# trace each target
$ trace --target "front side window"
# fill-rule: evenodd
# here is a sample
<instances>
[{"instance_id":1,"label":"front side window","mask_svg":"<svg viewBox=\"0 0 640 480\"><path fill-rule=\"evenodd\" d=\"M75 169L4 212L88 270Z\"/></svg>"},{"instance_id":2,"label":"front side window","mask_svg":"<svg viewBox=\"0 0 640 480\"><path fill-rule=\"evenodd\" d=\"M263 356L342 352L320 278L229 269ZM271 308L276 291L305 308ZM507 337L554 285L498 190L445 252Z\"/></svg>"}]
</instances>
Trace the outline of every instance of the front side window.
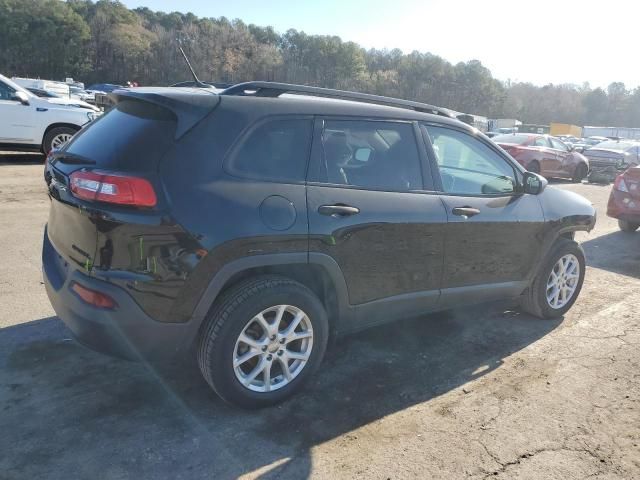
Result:
<instances>
[{"instance_id":1,"label":"front side window","mask_svg":"<svg viewBox=\"0 0 640 480\"><path fill-rule=\"evenodd\" d=\"M238 148L233 152L226 165L230 173L243 177L262 180L304 182L309 155L312 130L312 120L299 118L281 119L269 119L253 129Z\"/></svg>"},{"instance_id":2,"label":"front side window","mask_svg":"<svg viewBox=\"0 0 640 480\"><path fill-rule=\"evenodd\" d=\"M3 82L0 82L0 100L13 100L13 98L15 91L14 89L7 85Z\"/></svg>"},{"instance_id":3,"label":"front side window","mask_svg":"<svg viewBox=\"0 0 640 480\"><path fill-rule=\"evenodd\" d=\"M422 182L420 162L414 131L412 124L377 121L334 121L330 120L325 122L322 138L322 180L331 184L355 186L370 189L397 191L405 191L422 189Z\"/></svg>"},{"instance_id":4,"label":"front side window","mask_svg":"<svg viewBox=\"0 0 640 480\"><path fill-rule=\"evenodd\" d=\"M552 148L563 151L567 152L568 151L568 147L562 142L554 138L550 138L550 141L552 145Z\"/></svg>"},{"instance_id":5,"label":"front side window","mask_svg":"<svg viewBox=\"0 0 640 480\"><path fill-rule=\"evenodd\" d=\"M510 194L515 191L516 181L516 175L512 166L504 159L489 147L477 139L465 133L444 127L424 126L432 143L442 181L443 189L446 193L464 195L485 195Z\"/></svg>"}]
</instances>

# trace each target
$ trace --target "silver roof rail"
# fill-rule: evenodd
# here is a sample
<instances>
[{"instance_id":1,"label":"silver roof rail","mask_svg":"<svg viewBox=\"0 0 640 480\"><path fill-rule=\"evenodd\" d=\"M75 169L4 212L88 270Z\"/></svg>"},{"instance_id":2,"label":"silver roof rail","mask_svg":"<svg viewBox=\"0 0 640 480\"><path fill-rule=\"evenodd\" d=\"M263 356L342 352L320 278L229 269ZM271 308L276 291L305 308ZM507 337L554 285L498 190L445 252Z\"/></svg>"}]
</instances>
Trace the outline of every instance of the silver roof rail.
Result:
<instances>
[{"instance_id":1,"label":"silver roof rail","mask_svg":"<svg viewBox=\"0 0 640 480\"><path fill-rule=\"evenodd\" d=\"M423 103L407 100L349 91L291 84L272 82L255 81L242 83L234 85L220 92L219 95L230 95L268 97L278 97L283 94L288 93L339 99L407 109L421 112L444 116L450 118L455 118L455 116L443 108Z\"/></svg>"}]
</instances>

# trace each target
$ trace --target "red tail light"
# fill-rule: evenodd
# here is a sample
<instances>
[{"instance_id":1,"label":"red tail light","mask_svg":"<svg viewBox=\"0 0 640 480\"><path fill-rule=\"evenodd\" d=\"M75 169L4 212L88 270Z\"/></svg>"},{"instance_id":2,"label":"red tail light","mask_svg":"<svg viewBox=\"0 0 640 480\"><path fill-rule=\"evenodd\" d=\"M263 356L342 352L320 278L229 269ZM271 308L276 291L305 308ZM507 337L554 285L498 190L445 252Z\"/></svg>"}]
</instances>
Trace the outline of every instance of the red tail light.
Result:
<instances>
[{"instance_id":1,"label":"red tail light","mask_svg":"<svg viewBox=\"0 0 640 480\"><path fill-rule=\"evenodd\" d=\"M504 145L501 147L508 152L511 156L514 156L519 154L523 151L521 149L514 145L508 145L510 146Z\"/></svg>"},{"instance_id":2,"label":"red tail light","mask_svg":"<svg viewBox=\"0 0 640 480\"><path fill-rule=\"evenodd\" d=\"M624 180L624 174L620 174L615 179L613 188L619 191L629 193L628 189Z\"/></svg>"},{"instance_id":3,"label":"red tail light","mask_svg":"<svg viewBox=\"0 0 640 480\"><path fill-rule=\"evenodd\" d=\"M93 201L98 201L115 204L143 207L152 207L156 205L157 201L156 195L152 185L148 180L142 178L97 171L76 171L71 174L71 190L76 197Z\"/></svg>"},{"instance_id":4,"label":"red tail light","mask_svg":"<svg viewBox=\"0 0 640 480\"><path fill-rule=\"evenodd\" d=\"M87 288L76 282L73 282L71 289L85 302L96 307L101 308L114 309L118 304L109 296L103 293Z\"/></svg>"}]
</instances>

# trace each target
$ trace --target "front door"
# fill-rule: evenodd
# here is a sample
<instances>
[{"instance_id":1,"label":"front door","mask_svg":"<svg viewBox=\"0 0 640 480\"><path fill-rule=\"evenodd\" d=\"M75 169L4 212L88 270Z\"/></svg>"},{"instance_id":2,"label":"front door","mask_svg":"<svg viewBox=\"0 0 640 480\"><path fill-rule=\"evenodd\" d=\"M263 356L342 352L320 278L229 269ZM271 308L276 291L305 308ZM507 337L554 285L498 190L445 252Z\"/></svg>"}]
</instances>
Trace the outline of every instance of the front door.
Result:
<instances>
[{"instance_id":1,"label":"front door","mask_svg":"<svg viewBox=\"0 0 640 480\"><path fill-rule=\"evenodd\" d=\"M541 245L544 222L541 206L535 196L516 193L517 174L511 163L489 144L465 132L450 127L425 125L426 138L431 141L435 160L434 168L439 172L442 185L442 198L448 217L445 244L444 268L441 298L443 306L455 305L461 302L485 300L519 294L526 287L528 275L535 266Z\"/></svg>"},{"instance_id":2,"label":"front door","mask_svg":"<svg viewBox=\"0 0 640 480\"><path fill-rule=\"evenodd\" d=\"M552 146L552 150L556 159L555 168L554 172L559 176L567 177L573 175L575 168L572 155L566 144L554 138L550 137L549 140Z\"/></svg>"},{"instance_id":3,"label":"front door","mask_svg":"<svg viewBox=\"0 0 640 480\"><path fill-rule=\"evenodd\" d=\"M19 100L14 99L15 90L10 86L0 80L0 143L39 143L34 140L35 126L29 116L33 110L31 106L22 104Z\"/></svg>"},{"instance_id":4,"label":"front door","mask_svg":"<svg viewBox=\"0 0 640 480\"><path fill-rule=\"evenodd\" d=\"M327 254L334 259L342 271L347 285L349 302L353 306L369 306L373 308L353 308L366 314L356 315L354 321L368 324L381 322L383 310L374 308L381 302L397 302L394 317L418 313L436 305L441 281L444 233L447 217L439 196L430 191L431 178L422 174L426 161L423 145L416 142L420 132L414 124L407 122L318 119L307 191L310 235L310 252Z\"/></svg>"}]
</instances>

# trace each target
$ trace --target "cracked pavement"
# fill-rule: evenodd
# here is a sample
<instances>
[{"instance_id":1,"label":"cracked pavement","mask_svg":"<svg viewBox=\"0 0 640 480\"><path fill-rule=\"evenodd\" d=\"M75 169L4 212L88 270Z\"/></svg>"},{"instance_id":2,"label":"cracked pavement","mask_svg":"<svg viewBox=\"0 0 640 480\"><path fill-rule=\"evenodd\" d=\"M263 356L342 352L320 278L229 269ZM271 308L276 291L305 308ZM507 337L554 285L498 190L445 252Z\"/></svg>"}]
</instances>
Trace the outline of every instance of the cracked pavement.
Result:
<instances>
[{"instance_id":1,"label":"cracked pavement","mask_svg":"<svg viewBox=\"0 0 640 480\"><path fill-rule=\"evenodd\" d=\"M542 321L518 312L510 303L499 303L399 322L343 339L333 346L319 373L302 394L277 407L257 412L238 411L220 402L201 378L195 362L187 359L163 365L136 364L102 356L76 344L52 311L41 283L40 254L42 231L49 205L43 189L41 156L0 154L0 433L0 479L45 478L53 479L204 478L318 478L623 479L640 478L640 234L625 234L604 214L610 187L584 184L554 183L554 188L568 188L589 198L599 211L595 231L577 235L586 252L588 267L584 288L574 308L560 321Z\"/></svg>"}]
</instances>

